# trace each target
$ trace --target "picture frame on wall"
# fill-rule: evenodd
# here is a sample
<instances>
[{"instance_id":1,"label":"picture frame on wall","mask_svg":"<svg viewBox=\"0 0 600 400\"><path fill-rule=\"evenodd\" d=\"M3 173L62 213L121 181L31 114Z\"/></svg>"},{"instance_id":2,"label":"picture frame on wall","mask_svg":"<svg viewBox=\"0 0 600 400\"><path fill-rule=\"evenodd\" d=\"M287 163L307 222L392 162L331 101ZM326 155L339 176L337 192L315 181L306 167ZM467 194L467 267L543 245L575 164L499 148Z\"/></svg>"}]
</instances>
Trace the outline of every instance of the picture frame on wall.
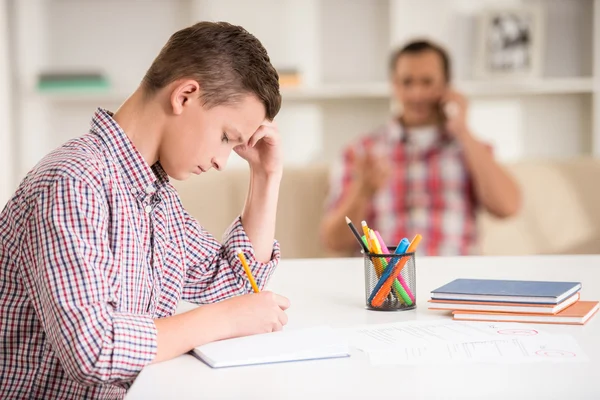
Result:
<instances>
[{"instance_id":1,"label":"picture frame on wall","mask_svg":"<svg viewBox=\"0 0 600 400\"><path fill-rule=\"evenodd\" d=\"M513 7L486 10L479 15L478 45L476 57L476 69L475 74L477 78L522 78L539 77L542 72L544 41L544 19L541 7L537 6L519 6Z\"/></svg>"}]
</instances>

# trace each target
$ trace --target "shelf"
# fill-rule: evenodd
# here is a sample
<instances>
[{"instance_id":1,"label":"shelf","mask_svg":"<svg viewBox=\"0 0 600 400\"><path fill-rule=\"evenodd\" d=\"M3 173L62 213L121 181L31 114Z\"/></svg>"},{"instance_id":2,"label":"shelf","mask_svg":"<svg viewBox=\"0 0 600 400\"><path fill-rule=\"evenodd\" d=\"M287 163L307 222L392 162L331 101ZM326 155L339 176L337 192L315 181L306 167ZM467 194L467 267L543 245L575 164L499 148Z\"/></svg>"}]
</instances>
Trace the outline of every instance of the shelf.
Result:
<instances>
[{"instance_id":1,"label":"shelf","mask_svg":"<svg viewBox=\"0 0 600 400\"><path fill-rule=\"evenodd\" d=\"M467 96L519 96L553 94L557 95L564 94L582 94L594 92L594 78L581 77L583 78L570 78L532 79L520 81L509 80L503 81L499 80L491 81L460 81L455 84L456 88ZM311 101L357 99L380 99L384 100L390 98L389 85L385 82L372 82L374 83L324 85L317 87L291 88L282 88L281 92L284 101ZM38 92L34 94L50 101L67 103L92 102L107 104L121 103L129 96L123 91L109 91L105 92L46 92L42 93Z\"/></svg>"},{"instance_id":2,"label":"shelf","mask_svg":"<svg viewBox=\"0 0 600 400\"><path fill-rule=\"evenodd\" d=\"M344 99L363 99L376 98L385 99L390 97L389 84L386 82L372 82L374 83L350 84L327 84L316 87L296 88L281 88L282 96L284 100L321 100Z\"/></svg>"},{"instance_id":3,"label":"shelf","mask_svg":"<svg viewBox=\"0 0 600 400\"><path fill-rule=\"evenodd\" d=\"M284 100L301 101L305 101L335 99L351 99L376 98L385 99L389 97L388 87L388 83L376 83L372 84L354 84L332 85L324 85L320 87L296 88L282 88L281 92ZM129 94L122 90L113 90L102 92L85 92L81 91L67 92L34 92L33 95L40 97L49 101L68 103L80 102L121 103L127 98Z\"/></svg>"},{"instance_id":4,"label":"shelf","mask_svg":"<svg viewBox=\"0 0 600 400\"><path fill-rule=\"evenodd\" d=\"M518 80L507 80L479 81L461 81L456 84L457 89L470 96L510 96L531 95L554 94L573 94L592 93L594 90L594 80L590 77L577 77L575 78L555 78L537 79L533 78Z\"/></svg>"},{"instance_id":5,"label":"shelf","mask_svg":"<svg viewBox=\"0 0 600 400\"><path fill-rule=\"evenodd\" d=\"M551 94L573 94L592 93L594 89L594 80L590 77L566 78L532 79L518 81L512 80L477 81L473 80L459 81L455 84L456 88L467 96L517 96ZM388 82L372 82L374 83L354 84L326 85L313 88L284 88L282 91L284 99L301 101L341 99L363 99L378 98L385 99L390 97L390 90Z\"/></svg>"},{"instance_id":6,"label":"shelf","mask_svg":"<svg viewBox=\"0 0 600 400\"><path fill-rule=\"evenodd\" d=\"M112 104L117 103L119 104L125 101L129 95L122 91L117 91L109 90L107 91L74 91L40 92L33 92L32 96L54 102L67 103L80 103L93 102L105 104Z\"/></svg>"}]
</instances>

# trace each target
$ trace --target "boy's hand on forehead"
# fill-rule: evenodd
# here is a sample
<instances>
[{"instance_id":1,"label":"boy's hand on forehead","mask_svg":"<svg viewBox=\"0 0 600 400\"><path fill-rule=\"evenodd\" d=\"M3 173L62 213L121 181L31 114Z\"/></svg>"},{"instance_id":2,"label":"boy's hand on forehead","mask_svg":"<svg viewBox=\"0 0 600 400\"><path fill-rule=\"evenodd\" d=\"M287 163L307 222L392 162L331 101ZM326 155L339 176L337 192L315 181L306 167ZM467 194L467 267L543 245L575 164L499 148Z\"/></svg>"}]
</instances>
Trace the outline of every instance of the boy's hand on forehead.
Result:
<instances>
[{"instance_id":1,"label":"boy's hand on forehead","mask_svg":"<svg viewBox=\"0 0 600 400\"><path fill-rule=\"evenodd\" d=\"M283 163L282 158L281 141L279 132L276 121L269 121L265 120L250 138L248 144L236 146L234 149L238 155L247 161L253 171L269 174L281 173Z\"/></svg>"}]
</instances>

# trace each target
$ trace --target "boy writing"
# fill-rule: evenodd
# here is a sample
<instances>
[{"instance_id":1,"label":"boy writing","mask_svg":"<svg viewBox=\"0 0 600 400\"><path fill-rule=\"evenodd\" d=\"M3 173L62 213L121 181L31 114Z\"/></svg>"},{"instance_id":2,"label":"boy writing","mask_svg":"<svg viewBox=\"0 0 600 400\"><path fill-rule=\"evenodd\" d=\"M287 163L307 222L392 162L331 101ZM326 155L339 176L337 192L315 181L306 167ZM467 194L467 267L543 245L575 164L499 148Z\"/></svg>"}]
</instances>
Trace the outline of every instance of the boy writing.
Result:
<instances>
[{"instance_id":1,"label":"boy writing","mask_svg":"<svg viewBox=\"0 0 600 400\"><path fill-rule=\"evenodd\" d=\"M100 108L94 115L90 133L69 142L45 157L26 177L0 216L0 370L0 398L121 398L143 366L175 357L201 344L227 338L279 330L287 321L285 310L290 304L286 298L267 292L253 295L235 250L243 249L259 286L264 287L279 259L279 249L274 239L275 217L282 166L279 132L273 120L281 105L277 74L260 42L243 28L224 23L202 22L173 34L147 72L140 86L114 114ZM234 221L220 245L185 211L167 176L180 180L213 168L222 170L232 149L250 165L251 182L242 215ZM177 316L173 315L181 299L207 305Z\"/></svg>"}]
</instances>

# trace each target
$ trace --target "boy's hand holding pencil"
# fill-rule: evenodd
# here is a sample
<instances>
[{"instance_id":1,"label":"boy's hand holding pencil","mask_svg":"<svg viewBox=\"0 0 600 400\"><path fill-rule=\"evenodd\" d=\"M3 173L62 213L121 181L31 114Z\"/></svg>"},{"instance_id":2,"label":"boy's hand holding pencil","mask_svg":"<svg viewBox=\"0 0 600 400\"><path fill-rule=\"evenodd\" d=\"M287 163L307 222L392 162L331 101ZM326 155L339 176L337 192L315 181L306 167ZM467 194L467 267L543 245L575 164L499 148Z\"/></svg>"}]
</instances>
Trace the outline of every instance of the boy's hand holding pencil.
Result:
<instances>
[{"instance_id":1,"label":"boy's hand holding pencil","mask_svg":"<svg viewBox=\"0 0 600 400\"><path fill-rule=\"evenodd\" d=\"M222 332L226 332L227 338L244 336L283 330L283 326L287 324L288 320L285 310L290 307L290 302L287 298L268 291L261 292L253 276L244 253L241 249L237 249L236 253L242 265L247 278L252 288L253 293L234 297L213 305L218 309L219 318L214 319L227 326L221 326Z\"/></svg>"},{"instance_id":2,"label":"boy's hand holding pencil","mask_svg":"<svg viewBox=\"0 0 600 400\"><path fill-rule=\"evenodd\" d=\"M222 332L226 332L226 338L231 338L271 332L282 330L289 320L285 311L290 306L290 302L287 298L268 291L264 291L259 293L253 293L234 297L215 304L213 309L219 314L214 320L223 325ZM213 331L220 331L218 328Z\"/></svg>"}]
</instances>

